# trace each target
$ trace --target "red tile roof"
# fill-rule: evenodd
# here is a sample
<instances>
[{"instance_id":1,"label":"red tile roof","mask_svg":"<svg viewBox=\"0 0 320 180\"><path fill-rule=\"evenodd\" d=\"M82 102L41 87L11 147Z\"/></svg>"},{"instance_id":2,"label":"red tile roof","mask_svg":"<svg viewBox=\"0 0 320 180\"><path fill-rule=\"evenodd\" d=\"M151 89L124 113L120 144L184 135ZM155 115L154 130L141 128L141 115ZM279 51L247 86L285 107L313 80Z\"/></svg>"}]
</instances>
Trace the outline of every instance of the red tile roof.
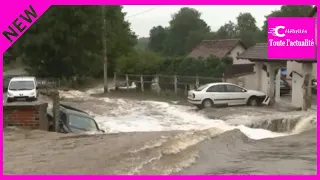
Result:
<instances>
[{"instance_id":1,"label":"red tile roof","mask_svg":"<svg viewBox=\"0 0 320 180\"><path fill-rule=\"evenodd\" d=\"M224 57L233 49L239 44L241 44L246 50L246 48L243 44L240 39L223 39L219 40L204 40L195 48L188 54L188 57L191 57L196 58L201 57L205 58L211 56L209 55L214 55L220 58L222 58Z\"/></svg>"},{"instance_id":2,"label":"red tile roof","mask_svg":"<svg viewBox=\"0 0 320 180\"><path fill-rule=\"evenodd\" d=\"M251 47L242 53L238 56L237 55L237 59L247 59L251 61L273 61L277 60L290 61L307 62L317 62L317 59L269 59L268 56L268 44L266 43L257 43L257 44Z\"/></svg>"}]
</instances>

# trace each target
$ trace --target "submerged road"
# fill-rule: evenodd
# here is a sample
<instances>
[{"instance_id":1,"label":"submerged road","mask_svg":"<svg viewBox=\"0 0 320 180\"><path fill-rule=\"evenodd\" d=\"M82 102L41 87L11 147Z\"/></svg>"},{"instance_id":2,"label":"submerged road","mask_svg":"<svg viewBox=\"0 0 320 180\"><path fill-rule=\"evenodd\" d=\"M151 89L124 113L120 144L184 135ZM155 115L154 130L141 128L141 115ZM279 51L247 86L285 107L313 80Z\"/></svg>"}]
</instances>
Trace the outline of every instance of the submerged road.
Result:
<instances>
[{"instance_id":1,"label":"submerged road","mask_svg":"<svg viewBox=\"0 0 320 180\"><path fill-rule=\"evenodd\" d=\"M92 89L85 92L75 91L61 92L64 102L87 111L94 116L101 127L108 134L102 135L68 135L36 131L29 131L12 128L6 129L4 134L4 174L10 174L316 174L316 110L311 110L307 112L293 111L288 112L271 110L267 108L235 107L198 111L190 106L176 105L172 103L101 97L93 97L89 95L100 90Z\"/></svg>"}]
</instances>

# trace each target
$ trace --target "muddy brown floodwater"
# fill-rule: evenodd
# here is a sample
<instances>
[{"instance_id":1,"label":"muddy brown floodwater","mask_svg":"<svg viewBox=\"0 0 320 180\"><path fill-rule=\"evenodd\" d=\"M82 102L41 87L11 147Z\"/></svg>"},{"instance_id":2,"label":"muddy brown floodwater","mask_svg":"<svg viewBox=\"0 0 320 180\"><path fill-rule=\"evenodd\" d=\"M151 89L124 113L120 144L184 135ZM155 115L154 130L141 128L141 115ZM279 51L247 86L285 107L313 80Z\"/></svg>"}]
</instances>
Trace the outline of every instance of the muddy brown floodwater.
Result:
<instances>
[{"instance_id":1,"label":"muddy brown floodwater","mask_svg":"<svg viewBox=\"0 0 320 180\"><path fill-rule=\"evenodd\" d=\"M107 134L61 134L38 131L23 130L15 128L5 128L4 133L4 174L132 174L253 174L316 174L316 126L317 122L315 110L304 112L287 109L276 110L268 108L234 107L197 111L193 107L173 102L164 102L146 101L130 98L93 97L89 95L97 90L92 90L83 92L77 91L61 92L65 103L86 111L93 115L101 128L105 130Z\"/></svg>"}]
</instances>

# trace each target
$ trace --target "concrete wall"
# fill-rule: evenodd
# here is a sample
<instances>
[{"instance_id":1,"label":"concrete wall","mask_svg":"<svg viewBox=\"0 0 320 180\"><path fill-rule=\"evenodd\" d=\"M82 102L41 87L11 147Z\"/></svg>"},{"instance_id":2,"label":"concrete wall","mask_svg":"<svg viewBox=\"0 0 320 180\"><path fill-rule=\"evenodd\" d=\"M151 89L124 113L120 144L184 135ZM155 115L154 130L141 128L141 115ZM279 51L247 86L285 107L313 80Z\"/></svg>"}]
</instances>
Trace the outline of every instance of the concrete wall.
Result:
<instances>
[{"instance_id":1,"label":"concrete wall","mask_svg":"<svg viewBox=\"0 0 320 180\"><path fill-rule=\"evenodd\" d=\"M14 126L28 128L35 129L48 130L47 112L47 108L48 104L46 103L39 103L35 102L37 103L15 104L17 103L8 104L4 105L3 110L3 121L4 121L3 125L6 126Z\"/></svg>"},{"instance_id":2,"label":"concrete wall","mask_svg":"<svg viewBox=\"0 0 320 180\"><path fill-rule=\"evenodd\" d=\"M247 89L252 89L252 90L256 89L256 84L254 83L256 78L255 73L250 73L252 74L248 74L240 76L230 78L226 78L226 82L236 84L243 87Z\"/></svg>"},{"instance_id":3,"label":"concrete wall","mask_svg":"<svg viewBox=\"0 0 320 180\"><path fill-rule=\"evenodd\" d=\"M255 88L253 89L266 93L266 94L268 93L269 79L267 75L267 73L263 68L264 63L260 62L256 62L254 68L254 72L256 73L255 75L255 79L250 83L254 84Z\"/></svg>"},{"instance_id":4,"label":"concrete wall","mask_svg":"<svg viewBox=\"0 0 320 180\"><path fill-rule=\"evenodd\" d=\"M244 59L239 59L239 60L236 58L237 56L245 51L245 49L242 45L238 44L230 53L228 56L229 58L230 56L233 60L233 64L251 64L252 62L248 60Z\"/></svg>"},{"instance_id":5,"label":"concrete wall","mask_svg":"<svg viewBox=\"0 0 320 180\"><path fill-rule=\"evenodd\" d=\"M303 78L299 75L295 73L293 73L292 82L292 105L298 107L302 107L303 103L302 99L303 95L302 86L303 82Z\"/></svg>"},{"instance_id":6,"label":"concrete wall","mask_svg":"<svg viewBox=\"0 0 320 180\"><path fill-rule=\"evenodd\" d=\"M293 61L287 61L287 78L290 78L290 75L292 71L295 71L299 73L300 74L304 74L304 72L302 68L302 63L300 63ZM315 79L317 78L317 63L313 63L313 67L312 78Z\"/></svg>"},{"instance_id":7,"label":"concrete wall","mask_svg":"<svg viewBox=\"0 0 320 180\"><path fill-rule=\"evenodd\" d=\"M261 90L259 91L266 93L264 94L268 94L268 90L270 82L269 81L269 77L267 76L267 72L264 70L262 70L261 73Z\"/></svg>"}]
</instances>

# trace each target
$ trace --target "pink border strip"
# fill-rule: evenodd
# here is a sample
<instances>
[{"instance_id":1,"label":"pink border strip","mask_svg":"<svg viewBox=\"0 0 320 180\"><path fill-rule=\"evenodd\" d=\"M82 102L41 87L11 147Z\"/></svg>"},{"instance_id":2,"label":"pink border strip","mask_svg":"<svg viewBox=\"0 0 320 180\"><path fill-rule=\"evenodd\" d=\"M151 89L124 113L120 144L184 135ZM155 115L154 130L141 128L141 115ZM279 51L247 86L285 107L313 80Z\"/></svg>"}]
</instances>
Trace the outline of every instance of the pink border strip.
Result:
<instances>
[{"instance_id":1,"label":"pink border strip","mask_svg":"<svg viewBox=\"0 0 320 180\"><path fill-rule=\"evenodd\" d=\"M155 0L150 2L143 0L87 0L89 1L81 0L29 0L28 2L20 0L16 1L2 1L0 7L0 29L2 33L8 27L16 17L26 9L29 8L30 3L36 11L39 17L52 5L117 5L119 4L126 5L198 5L203 4L207 5L211 4L216 5L275 5L283 4L292 5L299 5L304 4L315 5L319 1L313 0L305 0L301 1L295 0L263 0L259 1L249 0L244 0L240 1L234 0L217 0L213 2L208 0L199 0L195 1L187 0ZM236 176L233 178L243 179L267 179L271 178L276 179L293 179L303 178L314 179L318 176ZM190 179L194 177L190 176L121 176L112 176L112 178L122 179L127 178L148 179L153 178L157 179L164 178L190 178ZM2 63L3 61L3 54L20 36L11 43L1 35L0 37L0 50L1 55L0 57ZM10 179L29 178L34 180L36 179L45 178L54 179L55 176L7 176L2 175L4 179ZM90 176L60 176L59 178L65 179L76 178L87 178ZM214 178L225 179L232 178L232 176L215 176ZM89 178L98 179L103 179L107 176L92 176ZM211 176L198 176L198 178L205 179L212 178ZM33 23L31 23L20 35L24 33ZM2 136L1 147L0 147L3 151L3 138ZM3 66L1 66L1 72L3 78ZM0 130L3 131L3 121L1 121L2 125ZM1 111L1 119L3 119L3 111ZM1 160L3 160L3 152L1 155ZM319 162L317 159L317 167L319 167ZM0 81L1 86L3 86L3 81ZM3 92L1 92L1 98L3 98ZM319 133L317 133L317 137L319 140ZM1 169L3 173L3 163ZM319 103L319 97L316 102ZM318 35L320 31L318 27ZM319 123L316 128L319 128ZM318 37L318 44L320 42ZM320 20L318 19L318 25ZM2 108L3 104L1 103ZM3 136L3 133L0 135ZM317 68L319 68L318 64Z\"/></svg>"}]
</instances>

